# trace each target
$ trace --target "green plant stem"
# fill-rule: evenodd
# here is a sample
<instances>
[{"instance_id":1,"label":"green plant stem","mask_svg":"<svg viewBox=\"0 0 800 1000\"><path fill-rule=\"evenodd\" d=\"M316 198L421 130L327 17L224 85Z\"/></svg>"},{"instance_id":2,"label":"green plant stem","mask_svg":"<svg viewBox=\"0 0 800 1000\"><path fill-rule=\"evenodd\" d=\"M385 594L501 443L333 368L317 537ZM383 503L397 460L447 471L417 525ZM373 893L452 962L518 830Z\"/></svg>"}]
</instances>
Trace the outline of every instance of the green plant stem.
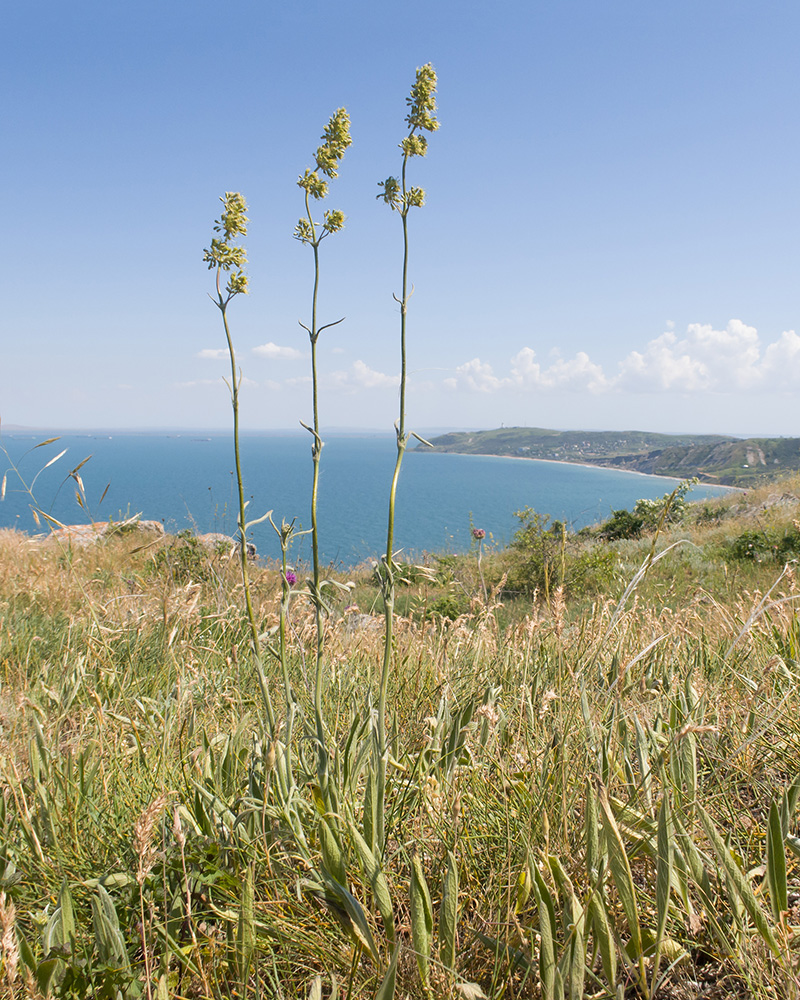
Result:
<instances>
[{"instance_id":1,"label":"green plant stem","mask_svg":"<svg viewBox=\"0 0 800 1000\"><path fill-rule=\"evenodd\" d=\"M407 219L409 207L406 200L406 175L407 155L404 154L401 179L403 203L401 213L403 236L402 295L399 301L401 320L401 365L399 419L396 427L397 455L390 489L386 552L384 559L385 578L383 588L385 627L384 646L378 704L378 759L377 790L378 812L376 827L376 843L379 850L383 851L385 839L384 797L388 751L386 736L386 704L394 641L393 631L395 596L393 550L397 485L408 437L405 431L405 400L407 369L406 326L408 296L408 261L409 255Z\"/></svg>"},{"instance_id":2,"label":"green plant stem","mask_svg":"<svg viewBox=\"0 0 800 1000\"><path fill-rule=\"evenodd\" d=\"M482 591L484 605L488 604L488 597L487 590L482 570L482 555L483 539L478 539L478 552L477 565Z\"/></svg>"},{"instance_id":3,"label":"green plant stem","mask_svg":"<svg viewBox=\"0 0 800 1000\"><path fill-rule=\"evenodd\" d=\"M242 577L247 615L251 636L255 668L271 736L275 733L275 718L261 657L259 631L252 600L247 561L246 534L246 511L240 453L239 430L239 393L240 377L237 372L234 347L227 318L227 306L231 297L223 298L220 288L221 267L217 267L216 283L218 299L217 304L221 312L228 348L231 370L231 383L230 387L233 415L234 454L239 506L238 516L240 539L239 545Z\"/></svg>"},{"instance_id":4,"label":"green plant stem","mask_svg":"<svg viewBox=\"0 0 800 1000\"><path fill-rule=\"evenodd\" d=\"M284 757L285 761L284 776L286 793L294 787L293 771L291 759L291 749L292 733L295 711L295 702L288 671L288 653L286 639L286 627L290 597L290 589L286 578L287 568L287 540L281 535L282 553L282 596L279 615L279 659L282 671L286 712Z\"/></svg>"},{"instance_id":5,"label":"green plant stem","mask_svg":"<svg viewBox=\"0 0 800 1000\"><path fill-rule=\"evenodd\" d=\"M318 486L322 443L320 435L317 358L317 344L319 333L317 326L317 306L320 275L319 258L319 245L322 237L318 237L309 202L309 191L305 190L305 208L312 235L311 244L314 256L314 278L312 298L311 326L309 332L311 351L313 420L313 432L314 442L312 448L313 472L311 496L311 524L313 591L316 635L314 698L316 735L318 745L317 758L318 779L323 797L328 801L328 761L322 707L322 677L324 658L324 626L320 584L319 538L318 525Z\"/></svg>"}]
</instances>

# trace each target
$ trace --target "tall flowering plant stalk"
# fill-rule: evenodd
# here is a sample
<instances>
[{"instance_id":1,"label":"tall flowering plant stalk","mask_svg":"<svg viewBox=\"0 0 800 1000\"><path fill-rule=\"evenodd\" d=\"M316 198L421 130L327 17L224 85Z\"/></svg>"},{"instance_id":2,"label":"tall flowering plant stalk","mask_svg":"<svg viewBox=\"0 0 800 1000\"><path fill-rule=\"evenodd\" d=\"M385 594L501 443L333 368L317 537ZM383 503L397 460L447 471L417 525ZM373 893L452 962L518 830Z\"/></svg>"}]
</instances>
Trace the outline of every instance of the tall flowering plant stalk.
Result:
<instances>
[{"instance_id":1,"label":"tall flowering plant stalk","mask_svg":"<svg viewBox=\"0 0 800 1000\"><path fill-rule=\"evenodd\" d=\"M311 501L312 580L308 583L315 611L316 628L315 679L314 693L316 736L318 748L318 779L322 793L331 808L336 804L330 800L328 782L328 762L322 710L322 682L325 605L322 592L326 582L321 579L317 514L320 460L323 444L320 434L317 357L317 342L322 331L339 324L342 320L318 326L317 305L320 276L319 250L322 241L343 228L345 217L340 210L325 210L321 222L315 221L312 212L312 201L324 200L328 191L328 182L324 178L332 179L337 176L340 163L351 142L349 116L344 108L339 108L331 117L322 135L322 143L315 152L315 169L306 169L297 182L304 192L305 213L295 228L293 237L313 250L314 270L310 326L300 323L309 335L311 355L313 416L313 426L302 424L313 436L312 454L313 470Z\"/></svg>"},{"instance_id":2,"label":"tall flowering plant stalk","mask_svg":"<svg viewBox=\"0 0 800 1000\"><path fill-rule=\"evenodd\" d=\"M477 544L477 566L479 574L484 605L487 603L487 591L482 570L482 559L483 545L486 535L485 529L473 527L472 532L473 539Z\"/></svg>"},{"instance_id":3,"label":"tall flowering plant stalk","mask_svg":"<svg viewBox=\"0 0 800 1000\"><path fill-rule=\"evenodd\" d=\"M258 626L253 605L248 571L246 533L249 525L246 519L246 506L240 452L239 419L239 398L242 376L238 368L227 316L228 307L235 296L248 293L248 280L243 268L247 261L245 249L231 242L236 238L247 234L247 207L244 197L239 193L227 192L222 199L223 211L213 227L218 236L212 238L210 248L204 250L203 259L215 273L215 294L210 297L221 313L228 349L232 377L228 385L232 401L235 469L238 492L238 512L237 516L242 579L255 666L270 732L275 733L275 717L263 668Z\"/></svg>"},{"instance_id":4,"label":"tall flowering plant stalk","mask_svg":"<svg viewBox=\"0 0 800 1000\"><path fill-rule=\"evenodd\" d=\"M415 82L407 99L408 111L406 118L408 132L399 145L402 155L401 177L390 176L378 185L383 189L377 197L400 215L403 237L402 290L400 298L394 296L400 307L400 338L401 370L399 406L399 418L396 424L396 461L390 489L386 549L380 574L385 618L385 634L377 720L378 759L377 784L372 802L367 804L367 812L374 812L373 842L378 851L383 852L385 835L383 806L388 752L386 733L386 705L388 682L392 660L395 595L395 566L393 556L396 493L403 456L411 435L406 431L407 334L407 311L410 294L408 279L409 250L408 219L411 209L424 206L425 191L420 187L408 185L407 168L410 159L427 154L427 133L438 129L439 123L436 117L436 73L431 63L417 69Z\"/></svg>"}]
</instances>

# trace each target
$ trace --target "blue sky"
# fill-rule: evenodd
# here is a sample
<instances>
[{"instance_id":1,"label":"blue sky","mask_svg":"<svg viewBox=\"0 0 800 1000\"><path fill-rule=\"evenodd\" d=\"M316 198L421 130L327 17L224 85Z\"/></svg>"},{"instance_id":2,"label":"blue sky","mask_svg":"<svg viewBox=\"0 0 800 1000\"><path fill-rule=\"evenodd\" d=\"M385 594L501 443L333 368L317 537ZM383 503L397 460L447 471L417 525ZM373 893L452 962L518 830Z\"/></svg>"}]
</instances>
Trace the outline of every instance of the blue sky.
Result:
<instances>
[{"instance_id":1,"label":"blue sky","mask_svg":"<svg viewBox=\"0 0 800 1000\"><path fill-rule=\"evenodd\" d=\"M412 298L409 311L410 425L419 429L511 425L797 435L795 399L800 380L798 145L800 6L790 2L592 0L366 3L177 0L61 3L25 0L4 12L3 119L0 353L0 416L4 424L46 427L226 427L230 420L220 316L207 297L212 279L201 260L224 191L242 191L250 205L249 294L232 303L230 317L243 371L242 422L250 429L295 427L310 416L306 333L312 273L310 251L291 239L303 202L295 179L311 161L327 118L341 105L351 113L353 141L326 204L347 214L346 229L322 245L321 321L347 318L319 342L324 425L390 429L396 416L401 235L399 218L375 199L378 181L397 171L407 95L417 66L431 61L439 74L439 130L409 176L427 191L427 205L410 217Z\"/></svg>"}]
</instances>

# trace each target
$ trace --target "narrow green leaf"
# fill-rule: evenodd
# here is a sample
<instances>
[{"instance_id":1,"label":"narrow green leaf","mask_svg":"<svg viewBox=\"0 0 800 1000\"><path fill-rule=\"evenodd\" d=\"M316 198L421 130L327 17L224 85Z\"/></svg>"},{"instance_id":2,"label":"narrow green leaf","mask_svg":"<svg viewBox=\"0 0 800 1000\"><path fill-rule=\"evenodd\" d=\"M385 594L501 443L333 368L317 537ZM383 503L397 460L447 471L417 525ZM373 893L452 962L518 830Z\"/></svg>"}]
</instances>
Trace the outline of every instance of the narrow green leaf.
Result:
<instances>
[{"instance_id":1,"label":"narrow green leaf","mask_svg":"<svg viewBox=\"0 0 800 1000\"><path fill-rule=\"evenodd\" d=\"M366 841L360 834L353 824L350 824L350 836L365 878L369 884L377 907L380 913L388 940L393 943L395 939L395 930L392 901L387 881L384 873L380 864L370 849Z\"/></svg>"},{"instance_id":2,"label":"narrow green leaf","mask_svg":"<svg viewBox=\"0 0 800 1000\"><path fill-rule=\"evenodd\" d=\"M255 946L254 887L254 874L252 866L248 866L247 872L242 888L239 916L236 935L236 965L243 996L246 992L246 983Z\"/></svg>"},{"instance_id":3,"label":"narrow green leaf","mask_svg":"<svg viewBox=\"0 0 800 1000\"><path fill-rule=\"evenodd\" d=\"M57 938L57 944L69 946L70 952L74 953L75 948L76 926L74 916L74 908L72 896L66 878L62 882L58 900L60 917Z\"/></svg>"},{"instance_id":4,"label":"narrow green leaf","mask_svg":"<svg viewBox=\"0 0 800 1000\"><path fill-rule=\"evenodd\" d=\"M375 1000L393 1000L396 986L396 971L401 948L399 940L394 945L391 959L389 965L379 988L375 996Z\"/></svg>"},{"instance_id":5,"label":"narrow green leaf","mask_svg":"<svg viewBox=\"0 0 800 1000\"><path fill-rule=\"evenodd\" d=\"M668 794L664 793L659 810L657 842L658 852L656 866L656 915L657 919L653 965L653 984L657 981L659 964L669 908L670 888L672 881L673 857L671 813Z\"/></svg>"},{"instance_id":6,"label":"narrow green leaf","mask_svg":"<svg viewBox=\"0 0 800 1000\"><path fill-rule=\"evenodd\" d=\"M789 804L789 796L787 791L785 790L781 797L780 816L782 837L785 838L789 832L791 817L791 812Z\"/></svg>"},{"instance_id":7,"label":"narrow green leaf","mask_svg":"<svg viewBox=\"0 0 800 1000\"><path fill-rule=\"evenodd\" d=\"M40 988L46 996L53 982L62 980L65 972L64 960L74 955L76 929L72 896L65 878L59 891L58 903L45 927L42 937L42 948L44 960L38 967L34 964Z\"/></svg>"},{"instance_id":8,"label":"narrow green leaf","mask_svg":"<svg viewBox=\"0 0 800 1000\"><path fill-rule=\"evenodd\" d=\"M786 862L780 811L774 798L770 807L766 841L766 860L767 880L773 917L777 925L780 923L782 913L788 910L788 892Z\"/></svg>"},{"instance_id":9,"label":"narrow green leaf","mask_svg":"<svg viewBox=\"0 0 800 1000\"><path fill-rule=\"evenodd\" d=\"M532 890L532 878L530 872L530 863L528 862L523 866L518 875L516 881L515 904L515 914L518 916L525 909Z\"/></svg>"},{"instance_id":10,"label":"narrow green leaf","mask_svg":"<svg viewBox=\"0 0 800 1000\"><path fill-rule=\"evenodd\" d=\"M559 891L563 896L568 897L573 893L573 886L569 877L559 859L556 855L549 855L547 858L547 863L553 876L556 885Z\"/></svg>"},{"instance_id":11,"label":"narrow green leaf","mask_svg":"<svg viewBox=\"0 0 800 1000\"><path fill-rule=\"evenodd\" d=\"M681 741L679 750L682 760L682 775L685 786L686 795L684 801L687 811L691 815L694 804L697 798L697 741L694 732L688 732Z\"/></svg>"},{"instance_id":12,"label":"narrow green leaf","mask_svg":"<svg viewBox=\"0 0 800 1000\"><path fill-rule=\"evenodd\" d=\"M332 830L326 818L321 816L319 820L318 831L323 864L330 876L342 886L347 886L347 876L344 855L338 839Z\"/></svg>"},{"instance_id":13,"label":"narrow green leaf","mask_svg":"<svg viewBox=\"0 0 800 1000\"><path fill-rule=\"evenodd\" d=\"M600 891L596 890L590 898L589 907L593 938L600 951L603 970L608 985L612 990L615 988L617 971L617 956L615 942L606 912L605 903Z\"/></svg>"},{"instance_id":14,"label":"narrow green leaf","mask_svg":"<svg viewBox=\"0 0 800 1000\"><path fill-rule=\"evenodd\" d=\"M368 950L377 967L380 963L379 955L366 914L361 904L349 891L346 887L333 878L323 869L320 873L327 888L341 903L350 921L350 930L363 947Z\"/></svg>"},{"instance_id":15,"label":"narrow green leaf","mask_svg":"<svg viewBox=\"0 0 800 1000\"><path fill-rule=\"evenodd\" d=\"M597 797L592 777L588 775L585 785L585 812L586 868L589 877L595 882L599 877L599 821L597 805Z\"/></svg>"},{"instance_id":16,"label":"narrow green leaf","mask_svg":"<svg viewBox=\"0 0 800 1000\"><path fill-rule=\"evenodd\" d=\"M412 858L410 898L412 941L421 978L426 989L428 985L428 971L433 925L432 903L419 856L416 852Z\"/></svg>"},{"instance_id":17,"label":"narrow green leaf","mask_svg":"<svg viewBox=\"0 0 800 1000\"><path fill-rule=\"evenodd\" d=\"M556 1000L555 982L556 968L556 961L555 938L556 933L555 910L551 893L536 865L533 871L534 879L533 887L539 913L539 929L540 933L539 964L540 985L542 1000Z\"/></svg>"},{"instance_id":18,"label":"narrow green leaf","mask_svg":"<svg viewBox=\"0 0 800 1000\"><path fill-rule=\"evenodd\" d=\"M585 916L583 908L574 891L568 898L565 904L565 918L568 924L569 940L569 962L567 980L570 1000L583 1000L586 964L585 927Z\"/></svg>"},{"instance_id":19,"label":"narrow green leaf","mask_svg":"<svg viewBox=\"0 0 800 1000\"><path fill-rule=\"evenodd\" d=\"M632 873L623 842L614 816L610 807L605 789L601 785L598 795L601 819L605 834L611 872L625 915L631 939L630 944L634 953L632 957L636 960L642 956L642 941L636 894Z\"/></svg>"},{"instance_id":20,"label":"narrow green leaf","mask_svg":"<svg viewBox=\"0 0 800 1000\"><path fill-rule=\"evenodd\" d=\"M116 965L122 968L127 968L129 964L124 937L121 932L117 915L112 899L102 885L98 885L91 902L95 943L101 963L108 965Z\"/></svg>"},{"instance_id":21,"label":"narrow green leaf","mask_svg":"<svg viewBox=\"0 0 800 1000\"><path fill-rule=\"evenodd\" d=\"M37 969L37 963L32 949L22 932L21 928L17 924L17 937L19 948L20 956L25 966L34 974Z\"/></svg>"},{"instance_id":22,"label":"narrow green leaf","mask_svg":"<svg viewBox=\"0 0 800 1000\"><path fill-rule=\"evenodd\" d=\"M776 957L781 951L765 912L758 902L750 884L725 844L711 818L704 808L698 802L697 811L702 825L710 843L724 871L740 898L762 938Z\"/></svg>"},{"instance_id":23,"label":"narrow green leaf","mask_svg":"<svg viewBox=\"0 0 800 1000\"><path fill-rule=\"evenodd\" d=\"M49 995L51 985L61 960L57 958L44 959L37 967L36 976L37 982L40 990L45 996Z\"/></svg>"},{"instance_id":24,"label":"narrow green leaf","mask_svg":"<svg viewBox=\"0 0 800 1000\"><path fill-rule=\"evenodd\" d=\"M450 972L455 972L455 964L458 910L459 872L454 853L447 851L447 867L442 886L442 895L439 918L439 953L441 962Z\"/></svg>"},{"instance_id":25,"label":"narrow green leaf","mask_svg":"<svg viewBox=\"0 0 800 1000\"><path fill-rule=\"evenodd\" d=\"M648 810L652 810L651 783L651 770L647 735L638 718L634 717L634 722L636 734L636 755L640 774L642 794L645 806Z\"/></svg>"},{"instance_id":26,"label":"narrow green leaf","mask_svg":"<svg viewBox=\"0 0 800 1000\"><path fill-rule=\"evenodd\" d=\"M799 772L786 792L787 798L787 804L789 812L789 819L794 814L800 794L800 774Z\"/></svg>"},{"instance_id":27,"label":"narrow green leaf","mask_svg":"<svg viewBox=\"0 0 800 1000\"><path fill-rule=\"evenodd\" d=\"M705 910L712 932L723 952L727 955L733 950L727 929L723 924L717 911L705 857L700 851L692 838L683 827L677 814L673 811L672 817L675 834L675 867L685 871L684 882L688 882L689 875L695 885L702 906ZM693 912L690 899L686 912Z\"/></svg>"}]
</instances>

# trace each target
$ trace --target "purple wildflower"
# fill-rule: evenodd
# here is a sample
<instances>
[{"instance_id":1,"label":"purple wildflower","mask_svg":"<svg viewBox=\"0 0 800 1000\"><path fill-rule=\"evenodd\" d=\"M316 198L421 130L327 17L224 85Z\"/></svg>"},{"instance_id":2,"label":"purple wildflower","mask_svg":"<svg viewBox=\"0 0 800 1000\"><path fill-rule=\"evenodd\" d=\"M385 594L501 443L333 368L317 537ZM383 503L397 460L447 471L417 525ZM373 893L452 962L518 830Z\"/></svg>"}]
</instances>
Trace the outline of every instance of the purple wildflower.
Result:
<instances>
[{"instance_id":1,"label":"purple wildflower","mask_svg":"<svg viewBox=\"0 0 800 1000\"><path fill-rule=\"evenodd\" d=\"M484 539L486 536L486 530L479 528L472 528L472 534L474 539L479 541Z\"/></svg>"},{"instance_id":2,"label":"purple wildflower","mask_svg":"<svg viewBox=\"0 0 800 1000\"><path fill-rule=\"evenodd\" d=\"M292 587L296 584L297 580L296 574L291 570L287 570L285 574L285 578L288 585Z\"/></svg>"}]
</instances>

